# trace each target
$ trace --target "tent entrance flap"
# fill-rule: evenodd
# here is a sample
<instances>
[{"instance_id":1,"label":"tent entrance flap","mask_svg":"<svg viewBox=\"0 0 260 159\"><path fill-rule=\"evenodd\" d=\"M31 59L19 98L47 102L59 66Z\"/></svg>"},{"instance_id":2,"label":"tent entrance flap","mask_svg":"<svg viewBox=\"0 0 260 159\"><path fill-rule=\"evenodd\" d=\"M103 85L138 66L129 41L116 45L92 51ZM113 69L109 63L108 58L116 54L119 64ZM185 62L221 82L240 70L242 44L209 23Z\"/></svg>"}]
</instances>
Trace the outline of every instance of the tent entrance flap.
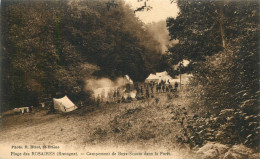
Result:
<instances>
[{"instance_id":1,"label":"tent entrance flap","mask_svg":"<svg viewBox=\"0 0 260 159\"><path fill-rule=\"evenodd\" d=\"M63 96L65 97L59 99L53 98L54 108L56 110L62 112L70 112L78 108L67 96Z\"/></svg>"}]
</instances>

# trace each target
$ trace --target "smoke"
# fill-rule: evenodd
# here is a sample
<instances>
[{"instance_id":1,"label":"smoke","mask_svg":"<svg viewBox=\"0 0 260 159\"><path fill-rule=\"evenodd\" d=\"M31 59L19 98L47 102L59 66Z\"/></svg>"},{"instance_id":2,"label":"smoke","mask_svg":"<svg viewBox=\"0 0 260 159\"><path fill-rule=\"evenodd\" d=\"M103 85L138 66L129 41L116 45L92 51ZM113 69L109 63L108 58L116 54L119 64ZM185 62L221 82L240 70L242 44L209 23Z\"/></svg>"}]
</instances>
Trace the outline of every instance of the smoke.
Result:
<instances>
[{"instance_id":1,"label":"smoke","mask_svg":"<svg viewBox=\"0 0 260 159\"><path fill-rule=\"evenodd\" d=\"M114 81L111 80L107 78L95 79L89 79L85 81L86 84L85 89L88 90L93 90L98 88L113 87L119 87L124 85L128 83L128 80L122 77L121 77L119 78L118 78Z\"/></svg>"},{"instance_id":2,"label":"smoke","mask_svg":"<svg viewBox=\"0 0 260 159\"><path fill-rule=\"evenodd\" d=\"M93 96L94 98L98 98L99 97L108 99L109 98L117 97L122 96L126 98L130 95L133 99L137 93L133 91L126 93L126 87L124 87L128 84L133 84L133 81L127 76L118 78L114 81L113 81L107 78L93 79L89 79L85 81L85 90L87 91L91 91L93 92Z\"/></svg>"},{"instance_id":3,"label":"smoke","mask_svg":"<svg viewBox=\"0 0 260 159\"><path fill-rule=\"evenodd\" d=\"M114 84L114 82L107 78L102 78L100 79L92 79L86 80L86 85L85 89L88 90L93 90L99 88L108 87L112 87Z\"/></svg>"},{"instance_id":4,"label":"smoke","mask_svg":"<svg viewBox=\"0 0 260 159\"><path fill-rule=\"evenodd\" d=\"M168 50L168 46L171 46L178 43L178 41L176 40L170 40L169 31L167 29L166 25L166 21L162 21L164 20L157 22L155 22L147 24L147 28L150 33L154 38L154 39L160 43L160 51L163 53Z\"/></svg>"}]
</instances>

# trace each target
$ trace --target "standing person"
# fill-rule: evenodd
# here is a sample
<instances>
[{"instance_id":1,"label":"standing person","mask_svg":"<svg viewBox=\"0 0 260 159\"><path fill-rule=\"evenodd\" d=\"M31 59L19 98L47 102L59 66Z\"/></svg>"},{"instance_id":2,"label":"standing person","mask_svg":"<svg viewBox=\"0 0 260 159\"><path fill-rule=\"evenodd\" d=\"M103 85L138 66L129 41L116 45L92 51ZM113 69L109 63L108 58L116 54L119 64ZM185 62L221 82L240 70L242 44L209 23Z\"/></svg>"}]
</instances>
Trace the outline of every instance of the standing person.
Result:
<instances>
[{"instance_id":1,"label":"standing person","mask_svg":"<svg viewBox=\"0 0 260 159\"><path fill-rule=\"evenodd\" d=\"M105 91L106 90L102 89L101 96L101 102L104 102L105 98Z\"/></svg>"},{"instance_id":2,"label":"standing person","mask_svg":"<svg viewBox=\"0 0 260 159\"><path fill-rule=\"evenodd\" d=\"M173 88L171 84L169 84L168 88L169 86L169 92L173 92L172 88L173 90Z\"/></svg>"},{"instance_id":3,"label":"standing person","mask_svg":"<svg viewBox=\"0 0 260 159\"><path fill-rule=\"evenodd\" d=\"M108 98L109 102L111 102L111 100L113 97L113 90L111 88L109 89Z\"/></svg>"},{"instance_id":4,"label":"standing person","mask_svg":"<svg viewBox=\"0 0 260 159\"><path fill-rule=\"evenodd\" d=\"M117 88L117 97L120 97L120 88Z\"/></svg>"},{"instance_id":5,"label":"standing person","mask_svg":"<svg viewBox=\"0 0 260 159\"><path fill-rule=\"evenodd\" d=\"M152 89L154 89L152 85L151 90L151 98L155 97L154 96L153 92L154 94L154 90Z\"/></svg>"},{"instance_id":6,"label":"standing person","mask_svg":"<svg viewBox=\"0 0 260 159\"><path fill-rule=\"evenodd\" d=\"M100 99L100 95L98 93L97 102L96 104L98 104L95 106L99 107L100 105L101 100Z\"/></svg>"},{"instance_id":7,"label":"standing person","mask_svg":"<svg viewBox=\"0 0 260 159\"><path fill-rule=\"evenodd\" d=\"M164 81L163 82L162 78L160 84L163 85Z\"/></svg>"},{"instance_id":8,"label":"standing person","mask_svg":"<svg viewBox=\"0 0 260 159\"><path fill-rule=\"evenodd\" d=\"M139 91L140 91L139 87L137 85L136 89L137 95L136 93L137 97L139 95Z\"/></svg>"},{"instance_id":9,"label":"standing person","mask_svg":"<svg viewBox=\"0 0 260 159\"><path fill-rule=\"evenodd\" d=\"M162 83L163 82L159 83L159 91L161 94L162 90Z\"/></svg>"},{"instance_id":10,"label":"standing person","mask_svg":"<svg viewBox=\"0 0 260 159\"><path fill-rule=\"evenodd\" d=\"M149 90L147 86L146 91L146 98L149 98Z\"/></svg>"},{"instance_id":11,"label":"standing person","mask_svg":"<svg viewBox=\"0 0 260 159\"><path fill-rule=\"evenodd\" d=\"M140 97L143 101L144 97L144 89L142 85L141 87L141 91L140 89L141 95Z\"/></svg>"},{"instance_id":12,"label":"standing person","mask_svg":"<svg viewBox=\"0 0 260 159\"><path fill-rule=\"evenodd\" d=\"M113 100L116 101L116 97L117 93L116 94L116 89L114 89L114 91Z\"/></svg>"},{"instance_id":13,"label":"standing person","mask_svg":"<svg viewBox=\"0 0 260 159\"><path fill-rule=\"evenodd\" d=\"M176 83L175 81L175 89L177 92L178 85L177 81Z\"/></svg>"},{"instance_id":14,"label":"standing person","mask_svg":"<svg viewBox=\"0 0 260 159\"><path fill-rule=\"evenodd\" d=\"M163 84L162 88L162 92L165 92L165 85Z\"/></svg>"},{"instance_id":15,"label":"standing person","mask_svg":"<svg viewBox=\"0 0 260 159\"><path fill-rule=\"evenodd\" d=\"M157 92L159 93L161 89L161 85L159 84L157 84Z\"/></svg>"}]
</instances>

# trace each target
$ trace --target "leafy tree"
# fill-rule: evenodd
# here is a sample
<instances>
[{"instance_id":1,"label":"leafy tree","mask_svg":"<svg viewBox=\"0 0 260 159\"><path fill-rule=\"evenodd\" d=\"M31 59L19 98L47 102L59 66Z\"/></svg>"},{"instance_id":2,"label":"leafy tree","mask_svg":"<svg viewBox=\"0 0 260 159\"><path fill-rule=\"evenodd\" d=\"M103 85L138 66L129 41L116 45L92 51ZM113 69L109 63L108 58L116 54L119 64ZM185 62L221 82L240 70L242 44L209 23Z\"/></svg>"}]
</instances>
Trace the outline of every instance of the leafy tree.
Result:
<instances>
[{"instance_id":1,"label":"leafy tree","mask_svg":"<svg viewBox=\"0 0 260 159\"><path fill-rule=\"evenodd\" d=\"M10 85L5 88L8 95L9 104L16 107L31 104L37 105L40 99L47 94L49 94L53 97L55 97L57 92L71 96L80 92L79 88L82 92L83 84L82 79L91 74L93 66L88 65L86 61L82 61L79 55L75 51L74 47L60 36L61 27L60 25L66 12L66 3L54 2L26 2L16 3L8 6L5 11L4 19L7 21L6 30L4 38L6 51L3 57L6 57L8 67L5 72L8 77L7 82ZM80 65L77 68L76 65Z\"/></svg>"},{"instance_id":2,"label":"leafy tree","mask_svg":"<svg viewBox=\"0 0 260 159\"><path fill-rule=\"evenodd\" d=\"M19 2L9 1L4 1L2 16L4 22L3 44L4 54L3 54L5 66L4 77L6 85L4 91L6 94L7 107L15 107L30 104L36 105L45 96L58 97L66 94L75 101L86 100L90 93L84 91L85 80L90 78L94 75L101 77L107 77L114 79L120 76L127 74L135 81L143 81L149 74L156 69L156 61L162 55L155 48L160 45L153 38L144 28L144 24L136 18L132 10L122 1L92 1L23 1Z\"/></svg>"},{"instance_id":3,"label":"leafy tree","mask_svg":"<svg viewBox=\"0 0 260 159\"><path fill-rule=\"evenodd\" d=\"M218 7L214 1L202 1L198 0L192 1L186 1L178 0L177 3L179 7L180 11L179 15L175 18L167 18L167 26L172 40L173 39L178 39L179 43L168 50L172 55L171 60L173 64L177 64L185 59L190 61L190 64L193 64L194 62L201 61L205 60L205 57L212 55L218 52L223 49L221 38L220 24L219 20Z\"/></svg>"},{"instance_id":4,"label":"leafy tree","mask_svg":"<svg viewBox=\"0 0 260 159\"><path fill-rule=\"evenodd\" d=\"M5 46L6 50L4 55L7 59L9 68L7 70L9 79L8 80L10 87L5 89L10 93L9 100L11 101L11 105L16 107L22 105L27 105L29 101L35 101L30 104L37 104L37 95L32 96L32 94L36 94L41 95L39 93L43 92L46 87L45 83L51 83L53 81L51 70L55 70L58 65L55 65L57 58L56 50L53 44L53 39L48 32L51 32L53 25L48 25L47 23L48 17L51 22L56 20L50 18L51 10L44 16L38 11L49 10L48 5L44 6L43 3L32 3L26 2L23 4L16 3L6 8L3 18L8 22L4 27L8 29L4 36ZM48 86L51 87L51 84Z\"/></svg>"},{"instance_id":5,"label":"leafy tree","mask_svg":"<svg viewBox=\"0 0 260 159\"><path fill-rule=\"evenodd\" d=\"M226 143L242 143L256 148L259 135L257 130L259 114L258 100L259 96L259 70L258 39L259 25L258 20L259 16L258 1L222 1L221 3L218 1L177 1L181 11L179 15L176 19L168 19L168 26L171 37L179 39L179 44L169 49L169 59L174 65L184 59L188 59L191 63L190 66L193 76L189 90L189 94L192 98L189 108L195 112L206 118L213 117L217 117L225 112L233 112L233 114L225 114L226 118L228 122L222 126L218 125L209 125L210 127L215 126L221 137L223 135L223 131L227 134L233 134L233 141L229 142L228 135L219 141ZM233 131L235 126L239 131ZM216 139L219 139L217 134Z\"/></svg>"},{"instance_id":6,"label":"leafy tree","mask_svg":"<svg viewBox=\"0 0 260 159\"><path fill-rule=\"evenodd\" d=\"M91 23L91 26L85 28L81 27L77 27L77 34L75 34L75 29L66 35L69 37L77 35L78 43L76 48L81 52L86 59L91 59L90 61L98 65L100 69L95 75L103 77L105 76L113 79L128 73L134 81L143 81L148 76L150 72L155 71L156 65L156 60L162 55L153 48L160 46L145 29L141 21L136 18L132 10L122 1L114 1L117 5L108 9L107 8L107 3L95 1L80 1L73 4L75 6L80 6L80 13L72 11L72 14L77 14L81 21L76 25L81 26L85 26ZM88 14L88 18L93 14L93 18L86 19L83 17Z\"/></svg>"},{"instance_id":7,"label":"leafy tree","mask_svg":"<svg viewBox=\"0 0 260 159\"><path fill-rule=\"evenodd\" d=\"M253 97L257 90L258 68L257 40L258 25L257 20L259 16L256 14L258 10L257 8L258 2L254 1L236 2L238 1L224 1L222 4L217 1L177 1L181 11L178 17L168 19L168 27L172 38L177 38L180 43L169 49L169 58L174 64L188 58L193 66L193 73L198 80L198 84L204 85L203 89L209 89L212 85L213 89L205 93L213 97L221 96L222 102L218 101L218 105L222 103L228 107L233 107L249 97ZM235 94L243 90L251 92L249 96L243 97ZM224 91L225 92L218 92L217 89ZM224 52L219 52L222 48ZM224 94L228 92L230 94ZM225 100L222 98L228 98ZM218 79L220 83L217 82Z\"/></svg>"}]
</instances>

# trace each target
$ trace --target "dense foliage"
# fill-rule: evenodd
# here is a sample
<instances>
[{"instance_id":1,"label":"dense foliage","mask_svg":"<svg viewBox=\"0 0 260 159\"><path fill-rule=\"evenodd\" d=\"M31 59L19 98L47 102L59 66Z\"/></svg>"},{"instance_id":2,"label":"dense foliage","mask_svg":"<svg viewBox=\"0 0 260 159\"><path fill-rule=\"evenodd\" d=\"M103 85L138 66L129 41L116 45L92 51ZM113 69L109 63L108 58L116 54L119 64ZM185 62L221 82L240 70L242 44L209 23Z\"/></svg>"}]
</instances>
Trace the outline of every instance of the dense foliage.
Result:
<instances>
[{"instance_id":1,"label":"dense foliage","mask_svg":"<svg viewBox=\"0 0 260 159\"><path fill-rule=\"evenodd\" d=\"M259 95L259 70L258 39L259 25L258 21L259 15L259 1L201 1L197 0L193 1L177 1L181 11L176 19L170 18L167 23L172 38L180 40L179 44L169 49L168 60L175 64L185 59L190 61L190 68L193 76L190 87L188 89L188 95L191 99L189 109L200 116L183 127L185 131L189 129L190 134L186 133L186 137L190 135L190 143L197 143L192 146L200 145L206 141L219 141L226 144L231 144L242 143L254 147L258 146L259 132L258 121L260 116L258 103Z\"/></svg>"},{"instance_id":2,"label":"dense foliage","mask_svg":"<svg viewBox=\"0 0 260 159\"><path fill-rule=\"evenodd\" d=\"M205 60L205 57L216 53L222 49L220 27L220 22L219 24L220 19L218 14L219 10L215 2L213 1L201 1L197 0L193 1L181 1L181 0L177 2L180 12L177 18L168 18L167 23L168 28L170 33L171 39L178 39L179 43L173 47L169 49L169 50L173 57L171 59L173 64L176 64L184 59L188 60L192 63L198 61Z\"/></svg>"},{"instance_id":3,"label":"dense foliage","mask_svg":"<svg viewBox=\"0 0 260 159\"><path fill-rule=\"evenodd\" d=\"M85 80L93 77L93 75L100 77L107 77L114 79L120 76L127 74L135 81L143 81L156 67L156 60L161 56L157 48L160 44L145 30L141 21L136 18L132 10L121 1L115 1L112 5L106 1L90 1L3 1L2 6L3 42L2 53L3 61L3 91L5 108L29 105L35 105L44 98L49 97L54 97L60 94L66 94L75 101L88 99L89 93L84 92L84 88Z\"/></svg>"}]
</instances>

